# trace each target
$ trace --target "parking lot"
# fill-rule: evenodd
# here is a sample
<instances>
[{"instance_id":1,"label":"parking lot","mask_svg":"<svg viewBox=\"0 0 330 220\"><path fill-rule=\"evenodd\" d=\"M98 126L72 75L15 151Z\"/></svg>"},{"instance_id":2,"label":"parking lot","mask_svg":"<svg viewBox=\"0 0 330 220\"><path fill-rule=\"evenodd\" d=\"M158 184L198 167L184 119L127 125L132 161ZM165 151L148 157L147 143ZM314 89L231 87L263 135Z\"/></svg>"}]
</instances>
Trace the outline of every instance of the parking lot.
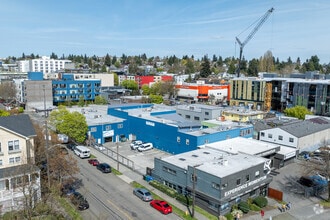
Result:
<instances>
[{"instance_id":1,"label":"parking lot","mask_svg":"<svg viewBox=\"0 0 330 220\"><path fill-rule=\"evenodd\" d=\"M118 159L122 164L126 164L129 168L142 175L146 174L146 167L153 168L154 164L154 158L160 158L165 157L171 155L171 154L159 150L155 148L146 151L140 152L137 150L132 150L130 146L131 141L127 141L125 142L118 142L120 143L108 142L104 144L104 145L106 149L101 152L111 157L115 160L117 160L117 150L118 152Z\"/></svg>"}]
</instances>

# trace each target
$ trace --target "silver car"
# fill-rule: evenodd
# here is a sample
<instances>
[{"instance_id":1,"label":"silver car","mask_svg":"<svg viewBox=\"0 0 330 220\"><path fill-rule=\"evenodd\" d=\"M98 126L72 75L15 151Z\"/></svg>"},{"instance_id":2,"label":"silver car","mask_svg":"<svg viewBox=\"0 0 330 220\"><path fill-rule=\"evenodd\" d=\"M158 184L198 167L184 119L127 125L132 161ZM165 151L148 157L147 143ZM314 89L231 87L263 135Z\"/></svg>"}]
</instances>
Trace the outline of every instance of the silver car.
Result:
<instances>
[{"instance_id":1,"label":"silver car","mask_svg":"<svg viewBox=\"0 0 330 220\"><path fill-rule=\"evenodd\" d=\"M148 202L153 200L151 193L146 189L142 188L137 188L133 189L133 194L140 198L142 200Z\"/></svg>"}]
</instances>

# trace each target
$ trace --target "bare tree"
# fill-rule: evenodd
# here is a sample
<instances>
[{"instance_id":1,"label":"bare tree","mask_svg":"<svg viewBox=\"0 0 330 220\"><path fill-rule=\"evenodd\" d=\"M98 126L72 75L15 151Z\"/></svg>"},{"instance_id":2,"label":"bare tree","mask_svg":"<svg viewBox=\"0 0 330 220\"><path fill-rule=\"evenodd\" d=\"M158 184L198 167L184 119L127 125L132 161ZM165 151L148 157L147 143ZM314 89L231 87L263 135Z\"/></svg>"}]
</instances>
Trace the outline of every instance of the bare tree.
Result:
<instances>
[{"instance_id":1,"label":"bare tree","mask_svg":"<svg viewBox=\"0 0 330 220\"><path fill-rule=\"evenodd\" d=\"M13 82L4 82L0 84L0 98L4 99L8 102L16 99L16 88Z\"/></svg>"},{"instance_id":2,"label":"bare tree","mask_svg":"<svg viewBox=\"0 0 330 220\"><path fill-rule=\"evenodd\" d=\"M327 200L330 201L330 186L329 182L330 176L330 148L327 142L327 141L323 140L321 144L319 149L318 156L313 158L313 154L309 161L308 159L301 164L302 166L302 171L303 175L319 175L326 180L327 180L328 186L328 196Z\"/></svg>"}]
</instances>

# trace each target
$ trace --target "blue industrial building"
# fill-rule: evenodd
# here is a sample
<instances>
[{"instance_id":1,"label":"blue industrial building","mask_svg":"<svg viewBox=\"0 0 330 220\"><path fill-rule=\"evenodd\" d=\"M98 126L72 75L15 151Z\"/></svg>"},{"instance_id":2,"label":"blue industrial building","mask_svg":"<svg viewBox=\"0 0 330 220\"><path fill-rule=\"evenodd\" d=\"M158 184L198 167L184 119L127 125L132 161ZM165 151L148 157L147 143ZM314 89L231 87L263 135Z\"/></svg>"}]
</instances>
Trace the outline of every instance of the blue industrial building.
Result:
<instances>
[{"instance_id":1,"label":"blue industrial building","mask_svg":"<svg viewBox=\"0 0 330 220\"><path fill-rule=\"evenodd\" d=\"M75 102L79 101L80 97L83 97L85 101L94 101L96 96L100 95L100 91L101 81L100 79L83 79L75 80L73 74L63 73L61 78L56 80L52 80L53 97L53 101L54 105L58 105L64 102L70 101Z\"/></svg>"},{"instance_id":2,"label":"blue industrial building","mask_svg":"<svg viewBox=\"0 0 330 220\"><path fill-rule=\"evenodd\" d=\"M177 154L194 150L208 143L211 143L235 137L241 137L252 138L253 130L253 124L233 124L230 126L220 128L222 129L212 128L205 128L198 122L191 122L176 114L176 110L174 109L167 108L161 105L145 104L132 104L128 105L109 106L108 110L108 114L115 117L127 120L127 123L123 124L128 126L122 130L128 132L122 132L128 139L133 140L138 139L147 142L153 143L154 147L172 154Z\"/></svg>"}]
</instances>

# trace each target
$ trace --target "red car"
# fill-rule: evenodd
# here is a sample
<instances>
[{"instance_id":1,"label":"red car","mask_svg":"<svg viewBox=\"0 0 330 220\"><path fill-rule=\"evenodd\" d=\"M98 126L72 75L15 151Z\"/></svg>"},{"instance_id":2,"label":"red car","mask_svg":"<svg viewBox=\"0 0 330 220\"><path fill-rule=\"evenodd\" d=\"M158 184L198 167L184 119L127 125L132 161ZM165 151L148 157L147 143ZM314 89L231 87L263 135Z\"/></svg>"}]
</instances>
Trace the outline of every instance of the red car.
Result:
<instances>
[{"instance_id":1,"label":"red car","mask_svg":"<svg viewBox=\"0 0 330 220\"><path fill-rule=\"evenodd\" d=\"M172 207L165 201L156 200L152 200L150 203L151 206L157 210L163 213L163 214L167 214L172 213Z\"/></svg>"},{"instance_id":2,"label":"red car","mask_svg":"<svg viewBox=\"0 0 330 220\"><path fill-rule=\"evenodd\" d=\"M100 163L99 162L97 159L93 158L94 159L89 159L88 161L91 165L96 166Z\"/></svg>"}]
</instances>

